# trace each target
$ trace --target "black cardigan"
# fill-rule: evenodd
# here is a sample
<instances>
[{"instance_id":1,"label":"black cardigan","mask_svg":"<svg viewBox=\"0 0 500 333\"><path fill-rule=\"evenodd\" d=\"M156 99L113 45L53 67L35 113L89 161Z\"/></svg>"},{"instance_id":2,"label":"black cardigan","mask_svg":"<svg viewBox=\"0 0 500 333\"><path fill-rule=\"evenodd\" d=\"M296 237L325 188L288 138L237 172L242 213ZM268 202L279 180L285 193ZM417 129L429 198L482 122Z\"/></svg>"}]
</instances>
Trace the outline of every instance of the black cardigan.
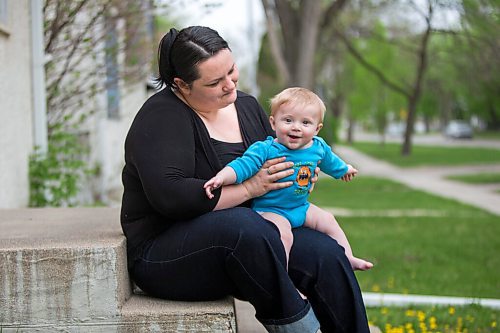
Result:
<instances>
[{"instance_id":1,"label":"black cardigan","mask_svg":"<svg viewBox=\"0 0 500 333\"><path fill-rule=\"evenodd\" d=\"M121 211L121 220L122 228L127 239L128 252L130 265L140 251L143 244L163 231L173 222L189 219L213 210L220 197L220 190L214 192L216 198L208 200L202 185L222 168L210 140L209 133L199 116L168 89L164 89L148 99L136 115L125 141L125 164L122 174L124 189ZM256 141L263 140L269 135L273 135L267 116L254 97L238 91L237 99L235 103L242 136L246 148Z\"/></svg>"}]
</instances>

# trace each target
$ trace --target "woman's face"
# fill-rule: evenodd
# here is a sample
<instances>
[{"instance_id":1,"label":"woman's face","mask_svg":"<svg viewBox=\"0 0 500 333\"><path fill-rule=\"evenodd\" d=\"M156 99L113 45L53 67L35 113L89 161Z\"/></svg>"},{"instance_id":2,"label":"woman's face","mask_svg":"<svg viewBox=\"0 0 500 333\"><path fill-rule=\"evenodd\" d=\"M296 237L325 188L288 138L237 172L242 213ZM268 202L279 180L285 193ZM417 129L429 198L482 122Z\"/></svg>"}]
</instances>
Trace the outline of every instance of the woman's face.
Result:
<instances>
[{"instance_id":1,"label":"woman's face","mask_svg":"<svg viewBox=\"0 0 500 333\"><path fill-rule=\"evenodd\" d=\"M191 87L187 87L181 88L184 96L192 107L199 111L204 112L221 109L233 103L236 99L236 94L237 82L239 77L239 73L233 59L232 52L227 49L223 49L213 56L198 65L198 69L200 77L192 83Z\"/></svg>"}]
</instances>

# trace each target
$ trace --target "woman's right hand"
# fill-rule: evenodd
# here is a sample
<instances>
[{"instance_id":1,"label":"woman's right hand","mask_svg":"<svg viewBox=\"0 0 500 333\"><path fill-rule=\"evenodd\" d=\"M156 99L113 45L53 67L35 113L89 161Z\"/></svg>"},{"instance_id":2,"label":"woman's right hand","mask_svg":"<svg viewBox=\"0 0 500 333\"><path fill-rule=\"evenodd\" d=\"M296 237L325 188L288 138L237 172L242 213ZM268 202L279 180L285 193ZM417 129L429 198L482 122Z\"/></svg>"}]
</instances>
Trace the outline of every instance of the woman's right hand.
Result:
<instances>
[{"instance_id":1,"label":"woman's right hand","mask_svg":"<svg viewBox=\"0 0 500 333\"><path fill-rule=\"evenodd\" d=\"M267 160L258 173L254 175L254 176L243 182L243 184L251 198L259 197L270 191L288 187L292 185L293 181L281 182L276 182L279 180L293 174L294 170L292 168L294 164L293 162L286 162L284 157Z\"/></svg>"}]
</instances>

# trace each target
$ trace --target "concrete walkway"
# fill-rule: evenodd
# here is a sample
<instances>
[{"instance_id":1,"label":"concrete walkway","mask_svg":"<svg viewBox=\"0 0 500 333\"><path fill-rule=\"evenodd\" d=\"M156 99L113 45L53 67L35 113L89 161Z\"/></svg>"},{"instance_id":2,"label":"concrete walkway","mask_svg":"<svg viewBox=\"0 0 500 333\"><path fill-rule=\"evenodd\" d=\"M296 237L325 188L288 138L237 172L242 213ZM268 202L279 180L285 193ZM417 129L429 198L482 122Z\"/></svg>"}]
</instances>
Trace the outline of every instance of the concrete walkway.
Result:
<instances>
[{"instance_id":1,"label":"concrete walkway","mask_svg":"<svg viewBox=\"0 0 500 333\"><path fill-rule=\"evenodd\" d=\"M500 192L500 185L474 185L448 180L444 177L451 175L485 172L500 172L500 164L479 165L471 166L461 166L400 168L384 161L373 158L350 147L338 145L334 147L335 152L346 161L356 167L362 175L374 176L388 178L413 188L444 197L454 199L462 203L475 206L496 215L500 215ZM254 308L247 302L235 300L238 332L245 333L266 333L265 329L255 318ZM372 332L377 332L377 328L371 328ZM489 148L498 148L498 146L492 146Z\"/></svg>"}]
</instances>

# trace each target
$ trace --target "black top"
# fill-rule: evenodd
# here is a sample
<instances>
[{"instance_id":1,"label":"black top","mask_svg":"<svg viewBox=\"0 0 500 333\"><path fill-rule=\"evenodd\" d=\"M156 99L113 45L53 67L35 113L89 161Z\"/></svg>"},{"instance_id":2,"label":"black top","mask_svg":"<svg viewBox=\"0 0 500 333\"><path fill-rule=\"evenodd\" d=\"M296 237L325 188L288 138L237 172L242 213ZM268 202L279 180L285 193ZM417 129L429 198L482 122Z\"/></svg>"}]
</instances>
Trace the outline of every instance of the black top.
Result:
<instances>
[{"instance_id":1,"label":"black top","mask_svg":"<svg viewBox=\"0 0 500 333\"><path fill-rule=\"evenodd\" d=\"M241 156L244 152L246 150L245 146L243 142L233 143L228 142L224 142L211 138L211 142L214 148L219 160L221 166L225 166L236 158Z\"/></svg>"},{"instance_id":2,"label":"black top","mask_svg":"<svg viewBox=\"0 0 500 333\"><path fill-rule=\"evenodd\" d=\"M208 200L202 185L217 173L222 167L207 130L199 116L168 89L164 89L148 99L136 115L125 141L125 164L122 174L124 189L121 211L121 220L122 228L127 239L129 265L133 263L143 244L165 230L171 223L192 218L213 210L220 197L220 189L214 191L215 199ZM238 91L237 99L235 103L242 136L244 149L256 141L263 140L269 135L274 135L266 115L254 97Z\"/></svg>"}]
</instances>

